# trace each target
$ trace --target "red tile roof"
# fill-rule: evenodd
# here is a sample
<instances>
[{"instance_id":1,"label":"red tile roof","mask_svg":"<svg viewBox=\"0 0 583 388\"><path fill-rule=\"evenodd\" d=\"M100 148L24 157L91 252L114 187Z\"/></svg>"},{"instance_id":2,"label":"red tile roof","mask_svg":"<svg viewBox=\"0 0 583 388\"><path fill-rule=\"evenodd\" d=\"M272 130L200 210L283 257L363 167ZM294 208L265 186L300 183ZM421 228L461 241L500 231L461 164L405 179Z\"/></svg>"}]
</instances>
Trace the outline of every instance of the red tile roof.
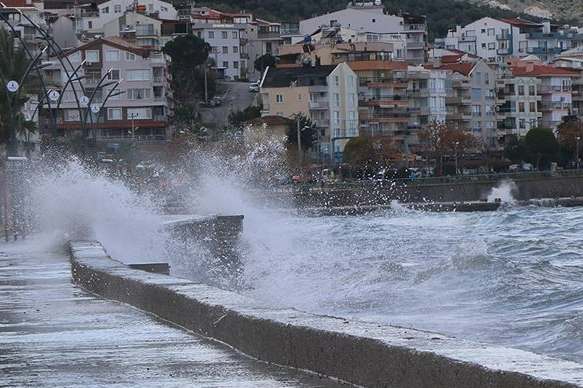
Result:
<instances>
[{"instance_id":1,"label":"red tile roof","mask_svg":"<svg viewBox=\"0 0 583 388\"><path fill-rule=\"evenodd\" d=\"M476 63L465 62L460 63L448 63L436 64L428 63L423 65L426 69L441 70L448 70L454 73L459 73L465 75L463 76L468 76L474 67Z\"/></svg>"},{"instance_id":2,"label":"red tile roof","mask_svg":"<svg viewBox=\"0 0 583 388\"><path fill-rule=\"evenodd\" d=\"M514 66L509 68L515 76L522 76L545 77L559 76L564 77L577 77L580 75L580 71L565 68L561 68L552 66L532 65L528 65L524 66Z\"/></svg>"}]
</instances>

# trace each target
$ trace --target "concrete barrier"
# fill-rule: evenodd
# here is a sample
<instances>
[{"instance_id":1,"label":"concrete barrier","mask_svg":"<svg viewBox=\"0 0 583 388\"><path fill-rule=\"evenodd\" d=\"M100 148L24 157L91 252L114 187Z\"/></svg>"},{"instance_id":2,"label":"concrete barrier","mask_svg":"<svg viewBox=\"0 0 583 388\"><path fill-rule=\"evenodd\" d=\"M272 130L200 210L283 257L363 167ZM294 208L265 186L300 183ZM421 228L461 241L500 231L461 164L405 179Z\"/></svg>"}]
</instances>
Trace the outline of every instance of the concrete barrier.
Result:
<instances>
[{"instance_id":1,"label":"concrete barrier","mask_svg":"<svg viewBox=\"0 0 583 388\"><path fill-rule=\"evenodd\" d=\"M257 359L282 365L303 369L365 387L499 387L503 388L560 387L583 387L583 365L519 350L461 340L418 330L368 323L354 322L334 317L309 314L292 309L268 309L252 299L213 287L159 274L135 270L109 257L100 243L93 241L74 241L69 244L73 280L88 290L104 297L129 304L207 337L221 341Z\"/></svg>"}]
</instances>

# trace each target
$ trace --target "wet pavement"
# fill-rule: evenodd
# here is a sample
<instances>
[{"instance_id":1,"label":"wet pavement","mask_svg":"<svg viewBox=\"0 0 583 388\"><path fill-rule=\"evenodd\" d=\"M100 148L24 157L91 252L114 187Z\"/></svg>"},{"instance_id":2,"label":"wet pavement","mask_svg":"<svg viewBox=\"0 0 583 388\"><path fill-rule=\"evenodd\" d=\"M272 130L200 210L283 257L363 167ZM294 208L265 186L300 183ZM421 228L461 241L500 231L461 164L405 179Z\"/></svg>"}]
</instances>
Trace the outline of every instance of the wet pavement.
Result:
<instances>
[{"instance_id":1,"label":"wet pavement","mask_svg":"<svg viewBox=\"0 0 583 388\"><path fill-rule=\"evenodd\" d=\"M0 243L0 387L158 387L337 387L346 385L305 372L276 366L251 359L227 346L196 335L126 305L101 299L72 284L69 260L64 249L50 249L46 244L29 239L22 241Z\"/></svg>"}]
</instances>

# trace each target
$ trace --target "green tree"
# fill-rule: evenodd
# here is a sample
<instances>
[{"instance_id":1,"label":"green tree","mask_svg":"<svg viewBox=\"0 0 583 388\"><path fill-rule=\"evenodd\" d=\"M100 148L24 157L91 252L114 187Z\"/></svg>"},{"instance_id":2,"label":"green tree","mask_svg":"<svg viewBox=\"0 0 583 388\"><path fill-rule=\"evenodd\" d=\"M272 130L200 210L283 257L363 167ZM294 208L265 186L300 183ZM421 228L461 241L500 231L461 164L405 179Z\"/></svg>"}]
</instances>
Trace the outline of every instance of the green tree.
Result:
<instances>
[{"instance_id":1,"label":"green tree","mask_svg":"<svg viewBox=\"0 0 583 388\"><path fill-rule=\"evenodd\" d=\"M181 35L166 43L162 49L163 53L169 55L172 60L171 71L173 78L173 86L177 99L185 102L194 96L197 91L204 91L206 87L206 94L213 96L208 91L209 85L214 83L215 77L208 71L207 60L212 47L202 39L192 35Z\"/></svg>"},{"instance_id":2,"label":"green tree","mask_svg":"<svg viewBox=\"0 0 583 388\"><path fill-rule=\"evenodd\" d=\"M253 119L261 116L261 107L257 106L251 106L246 108L242 111L234 111L229 114L228 119L229 124L234 128L238 128L238 129L242 128L245 123Z\"/></svg>"},{"instance_id":3,"label":"green tree","mask_svg":"<svg viewBox=\"0 0 583 388\"><path fill-rule=\"evenodd\" d=\"M5 145L8 141L10 136L10 128L13 127L15 132L27 140L30 132L36 132L38 128L32 121L27 121L21 111L24 105L29 100L28 93L39 93L40 78L35 71L30 71L26 73L30 68L32 60L24 48L20 44L16 44L16 40L11 32L0 28L0 73L3 83L13 80L19 82L19 89L15 92L11 92L7 90L6 86L0 87L0 142Z\"/></svg>"},{"instance_id":4,"label":"green tree","mask_svg":"<svg viewBox=\"0 0 583 388\"><path fill-rule=\"evenodd\" d=\"M354 167L364 167L374 163L374 152L373 141L370 136L360 136L352 138L348 141L344 148L343 155L343 160L347 163Z\"/></svg>"},{"instance_id":5,"label":"green tree","mask_svg":"<svg viewBox=\"0 0 583 388\"><path fill-rule=\"evenodd\" d=\"M551 161L558 159L559 144L553 132L547 128L536 127L529 130L524 139L524 144L527 151L527 161L533 163L539 170L541 167L548 168Z\"/></svg>"},{"instance_id":6,"label":"green tree","mask_svg":"<svg viewBox=\"0 0 583 388\"><path fill-rule=\"evenodd\" d=\"M287 141L289 144L293 144L297 145L297 131L298 125L297 120L299 120L300 136L300 140L303 151L304 150L311 148L316 138L317 132L316 128L314 123L302 113L298 113L298 115L292 124L289 125L287 133Z\"/></svg>"},{"instance_id":7,"label":"green tree","mask_svg":"<svg viewBox=\"0 0 583 388\"><path fill-rule=\"evenodd\" d=\"M270 53L262 55L262 56L257 58L254 62L254 67L257 71L262 72L269 66L270 67L275 67L276 65L276 58L271 55Z\"/></svg>"},{"instance_id":8,"label":"green tree","mask_svg":"<svg viewBox=\"0 0 583 388\"><path fill-rule=\"evenodd\" d=\"M560 150L562 158L561 163L566 168L565 162L570 161L572 166L576 165L575 161L577 152L577 146L581 147L583 143L583 124L579 118L575 115L568 115L563 117L561 122L557 128L557 139L560 145Z\"/></svg>"}]
</instances>

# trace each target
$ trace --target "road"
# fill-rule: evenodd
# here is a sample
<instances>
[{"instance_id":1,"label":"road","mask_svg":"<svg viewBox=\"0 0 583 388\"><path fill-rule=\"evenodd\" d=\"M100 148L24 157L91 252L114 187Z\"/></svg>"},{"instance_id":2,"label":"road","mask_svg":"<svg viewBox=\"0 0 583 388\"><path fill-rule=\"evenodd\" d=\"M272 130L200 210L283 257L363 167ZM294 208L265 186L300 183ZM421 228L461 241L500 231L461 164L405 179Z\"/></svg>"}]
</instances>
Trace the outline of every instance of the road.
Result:
<instances>
[{"instance_id":1,"label":"road","mask_svg":"<svg viewBox=\"0 0 583 388\"><path fill-rule=\"evenodd\" d=\"M49 243L31 238L23 241L0 243L0 387L164 387L338 387L339 383L304 372L258 362L226 346L173 326L127 305L101 299L88 293L71 282L71 269L65 250L49 248Z\"/></svg>"},{"instance_id":2,"label":"road","mask_svg":"<svg viewBox=\"0 0 583 388\"><path fill-rule=\"evenodd\" d=\"M218 91L217 95L221 97L222 101L222 105L210 108L201 108L202 124L208 128L215 130L221 130L228 122L228 117L231 112L241 111L252 105L258 94L249 91L249 82L221 81L218 86Z\"/></svg>"}]
</instances>

